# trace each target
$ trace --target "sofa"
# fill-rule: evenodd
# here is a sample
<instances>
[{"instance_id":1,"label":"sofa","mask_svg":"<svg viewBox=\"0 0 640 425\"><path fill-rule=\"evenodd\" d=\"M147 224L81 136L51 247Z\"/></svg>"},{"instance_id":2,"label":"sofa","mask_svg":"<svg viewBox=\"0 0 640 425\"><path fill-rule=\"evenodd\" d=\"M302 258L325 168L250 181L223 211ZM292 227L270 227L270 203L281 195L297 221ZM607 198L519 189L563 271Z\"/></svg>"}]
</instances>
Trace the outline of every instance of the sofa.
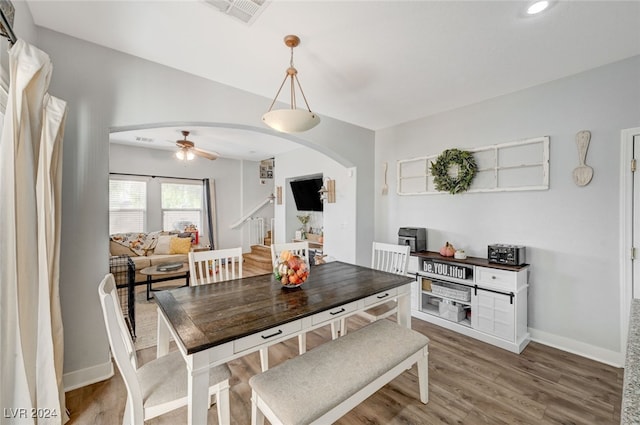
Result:
<instances>
[{"instance_id":1,"label":"sofa","mask_svg":"<svg viewBox=\"0 0 640 425\"><path fill-rule=\"evenodd\" d=\"M117 256L126 255L131 258L135 266L135 283L146 282L147 276L140 273L141 270L147 267L166 263L181 262L188 263L188 254L191 248L191 233L159 232L137 233L120 233L110 235L109 248L111 256Z\"/></svg>"}]
</instances>

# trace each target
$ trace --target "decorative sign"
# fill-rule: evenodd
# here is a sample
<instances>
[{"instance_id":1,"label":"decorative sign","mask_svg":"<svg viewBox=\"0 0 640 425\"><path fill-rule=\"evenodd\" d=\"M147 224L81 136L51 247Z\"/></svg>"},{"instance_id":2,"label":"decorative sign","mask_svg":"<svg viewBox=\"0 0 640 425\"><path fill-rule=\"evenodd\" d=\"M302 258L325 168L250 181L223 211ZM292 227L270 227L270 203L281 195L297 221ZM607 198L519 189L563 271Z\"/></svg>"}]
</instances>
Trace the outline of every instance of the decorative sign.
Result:
<instances>
[{"instance_id":1,"label":"decorative sign","mask_svg":"<svg viewBox=\"0 0 640 425\"><path fill-rule=\"evenodd\" d=\"M473 268L454 264L442 263L431 260L424 260L423 269L425 272L435 274L441 276L465 280L469 280L473 278Z\"/></svg>"}]
</instances>

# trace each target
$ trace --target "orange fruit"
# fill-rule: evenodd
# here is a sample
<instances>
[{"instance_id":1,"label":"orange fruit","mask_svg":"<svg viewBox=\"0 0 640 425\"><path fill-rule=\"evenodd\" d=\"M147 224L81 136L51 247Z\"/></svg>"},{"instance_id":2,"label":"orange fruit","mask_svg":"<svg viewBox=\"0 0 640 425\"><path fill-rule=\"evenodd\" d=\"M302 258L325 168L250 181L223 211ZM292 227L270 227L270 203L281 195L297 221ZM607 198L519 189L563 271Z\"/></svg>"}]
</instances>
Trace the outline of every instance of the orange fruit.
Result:
<instances>
[{"instance_id":1,"label":"orange fruit","mask_svg":"<svg viewBox=\"0 0 640 425\"><path fill-rule=\"evenodd\" d=\"M292 256L292 255L291 251L287 250L285 250L280 253L280 259L283 261L288 261Z\"/></svg>"}]
</instances>

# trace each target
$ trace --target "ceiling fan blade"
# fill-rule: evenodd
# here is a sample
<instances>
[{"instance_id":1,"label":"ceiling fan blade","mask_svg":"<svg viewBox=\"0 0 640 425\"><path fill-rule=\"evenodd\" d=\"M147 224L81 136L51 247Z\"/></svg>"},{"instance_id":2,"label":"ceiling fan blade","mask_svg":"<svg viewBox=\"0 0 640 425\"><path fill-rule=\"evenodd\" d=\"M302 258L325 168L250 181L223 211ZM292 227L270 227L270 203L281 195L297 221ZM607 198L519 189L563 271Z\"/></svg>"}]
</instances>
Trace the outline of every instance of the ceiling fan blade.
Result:
<instances>
[{"instance_id":1,"label":"ceiling fan blade","mask_svg":"<svg viewBox=\"0 0 640 425\"><path fill-rule=\"evenodd\" d=\"M210 160L214 160L218 158L219 155L217 153L203 150L195 147L194 147L190 149L194 152L193 153L199 156Z\"/></svg>"}]
</instances>

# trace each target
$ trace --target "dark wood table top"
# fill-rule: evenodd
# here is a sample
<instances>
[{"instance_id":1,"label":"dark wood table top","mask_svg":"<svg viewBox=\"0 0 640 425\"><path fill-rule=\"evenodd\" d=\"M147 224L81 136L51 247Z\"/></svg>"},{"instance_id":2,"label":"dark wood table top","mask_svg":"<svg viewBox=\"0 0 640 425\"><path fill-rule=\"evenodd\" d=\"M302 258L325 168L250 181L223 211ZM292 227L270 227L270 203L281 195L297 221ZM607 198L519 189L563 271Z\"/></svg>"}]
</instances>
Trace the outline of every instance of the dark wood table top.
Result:
<instances>
[{"instance_id":1,"label":"dark wood table top","mask_svg":"<svg viewBox=\"0 0 640 425\"><path fill-rule=\"evenodd\" d=\"M325 264L312 267L308 279L300 288L284 289L272 274L255 276L212 284L162 291L155 294L156 303L173 326L188 355L324 311L409 283L413 278L375 270L365 267L339 262L330 262Z\"/></svg>"}]
</instances>

